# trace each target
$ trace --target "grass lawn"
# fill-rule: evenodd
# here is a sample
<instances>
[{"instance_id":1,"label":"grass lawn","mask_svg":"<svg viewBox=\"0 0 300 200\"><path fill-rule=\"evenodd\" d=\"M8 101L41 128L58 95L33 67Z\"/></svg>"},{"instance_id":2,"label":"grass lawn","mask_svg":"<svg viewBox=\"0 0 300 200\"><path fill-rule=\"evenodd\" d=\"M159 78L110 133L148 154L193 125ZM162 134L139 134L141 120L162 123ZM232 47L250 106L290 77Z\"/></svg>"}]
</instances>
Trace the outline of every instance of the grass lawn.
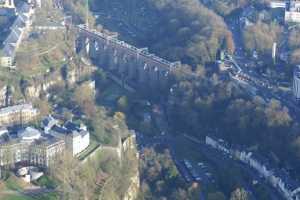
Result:
<instances>
[{"instance_id":1,"label":"grass lawn","mask_svg":"<svg viewBox=\"0 0 300 200\"><path fill-rule=\"evenodd\" d=\"M11 190L15 190L19 191L22 190L22 189L25 184L24 181L22 184L21 180L19 180L13 175L12 175L5 181L5 185L7 189Z\"/></svg>"}]
</instances>

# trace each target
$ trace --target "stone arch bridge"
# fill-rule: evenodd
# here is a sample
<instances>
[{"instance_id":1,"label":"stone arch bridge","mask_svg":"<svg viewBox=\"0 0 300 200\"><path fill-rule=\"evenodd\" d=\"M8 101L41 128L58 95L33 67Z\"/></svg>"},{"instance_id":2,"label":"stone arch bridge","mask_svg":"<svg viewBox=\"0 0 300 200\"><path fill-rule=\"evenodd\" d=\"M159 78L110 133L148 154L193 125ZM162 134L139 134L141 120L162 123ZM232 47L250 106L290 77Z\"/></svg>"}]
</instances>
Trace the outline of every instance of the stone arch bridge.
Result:
<instances>
[{"instance_id":1,"label":"stone arch bridge","mask_svg":"<svg viewBox=\"0 0 300 200\"><path fill-rule=\"evenodd\" d=\"M163 88L167 86L170 78L171 71L180 66L180 62L170 62L154 55L148 52L147 48L139 49L123 41L117 39L117 37L109 35L86 28L84 25L73 26L77 34L76 45L76 53L82 53L100 66L104 67L105 70L109 70L113 74L117 76L123 81L134 87L142 85L153 88Z\"/></svg>"}]
</instances>

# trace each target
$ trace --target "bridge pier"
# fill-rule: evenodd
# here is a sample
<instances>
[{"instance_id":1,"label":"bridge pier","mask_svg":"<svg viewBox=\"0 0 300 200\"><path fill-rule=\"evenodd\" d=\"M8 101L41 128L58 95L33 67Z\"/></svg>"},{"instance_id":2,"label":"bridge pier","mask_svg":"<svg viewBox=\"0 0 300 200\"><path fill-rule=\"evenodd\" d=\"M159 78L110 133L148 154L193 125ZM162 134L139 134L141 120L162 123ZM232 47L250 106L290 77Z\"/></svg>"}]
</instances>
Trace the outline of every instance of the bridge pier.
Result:
<instances>
[{"instance_id":1,"label":"bridge pier","mask_svg":"<svg viewBox=\"0 0 300 200\"><path fill-rule=\"evenodd\" d=\"M85 47L85 44L84 43L85 37L82 36L78 37L75 41L75 51L78 55Z\"/></svg>"},{"instance_id":2,"label":"bridge pier","mask_svg":"<svg viewBox=\"0 0 300 200\"><path fill-rule=\"evenodd\" d=\"M119 58L120 60L118 53L118 51L116 49L107 47L107 56L108 62L106 63L108 63L106 67L111 71L115 71L116 70L117 72L119 65Z\"/></svg>"},{"instance_id":3,"label":"bridge pier","mask_svg":"<svg viewBox=\"0 0 300 200\"><path fill-rule=\"evenodd\" d=\"M139 67L136 62L136 60L132 60L129 65L128 70L128 76L129 80L133 80L137 79L138 74L137 73L137 68Z\"/></svg>"},{"instance_id":4,"label":"bridge pier","mask_svg":"<svg viewBox=\"0 0 300 200\"><path fill-rule=\"evenodd\" d=\"M149 77L150 81L149 80L150 87L155 88L159 86L159 79L160 79L159 75L159 71L157 67L156 66L152 66L150 69L149 73Z\"/></svg>"},{"instance_id":5,"label":"bridge pier","mask_svg":"<svg viewBox=\"0 0 300 200\"><path fill-rule=\"evenodd\" d=\"M98 48L98 44L96 40L91 40L90 43L89 51L89 55L92 60L96 60L98 56L98 52L99 54L98 50L99 46Z\"/></svg>"},{"instance_id":6,"label":"bridge pier","mask_svg":"<svg viewBox=\"0 0 300 200\"><path fill-rule=\"evenodd\" d=\"M139 72L139 82L143 84L147 84L149 81L149 74L150 68L147 63L145 63L141 66L144 66L139 68L140 69Z\"/></svg>"},{"instance_id":7,"label":"bridge pier","mask_svg":"<svg viewBox=\"0 0 300 200\"><path fill-rule=\"evenodd\" d=\"M87 36L85 39L85 52L84 52L87 58L88 57L90 56L90 40Z\"/></svg>"},{"instance_id":8,"label":"bridge pier","mask_svg":"<svg viewBox=\"0 0 300 200\"><path fill-rule=\"evenodd\" d=\"M159 79L160 86L163 88L161 89L165 89L168 85L168 82L170 74L170 71L166 70L160 70L159 73L160 81Z\"/></svg>"}]
</instances>

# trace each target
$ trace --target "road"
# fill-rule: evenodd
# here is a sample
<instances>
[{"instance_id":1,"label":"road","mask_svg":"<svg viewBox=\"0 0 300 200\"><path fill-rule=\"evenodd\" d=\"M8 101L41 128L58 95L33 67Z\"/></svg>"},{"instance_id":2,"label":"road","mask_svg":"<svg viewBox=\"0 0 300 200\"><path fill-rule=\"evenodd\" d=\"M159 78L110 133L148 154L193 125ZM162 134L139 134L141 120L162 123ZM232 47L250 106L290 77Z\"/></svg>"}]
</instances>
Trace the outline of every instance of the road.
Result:
<instances>
[{"instance_id":1,"label":"road","mask_svg":"<svg viewBox=\"0 0 300 200\"><path fill-rule=\"evenodd\" d=\"M256 61L255 58L250 57L246 55L245 50L243 47L242 34L240 28L239 16L226 21L228 27L231 30L236 48L234 55L228 55L226 56L229 62L231 62L233 67L233 71L231 71L231 75L237 78L247 82L248 84L256 89L256 95L260 96L268 103L271 99L275 99L281 102L281 105L287 107L292 118L296 121L300 121L300 108L296 103L291 93L282 91L277 89L279 87L275 81L268 79L261 74L254 71L250 66L256 65Z\"/></svg>"}]
</instances>

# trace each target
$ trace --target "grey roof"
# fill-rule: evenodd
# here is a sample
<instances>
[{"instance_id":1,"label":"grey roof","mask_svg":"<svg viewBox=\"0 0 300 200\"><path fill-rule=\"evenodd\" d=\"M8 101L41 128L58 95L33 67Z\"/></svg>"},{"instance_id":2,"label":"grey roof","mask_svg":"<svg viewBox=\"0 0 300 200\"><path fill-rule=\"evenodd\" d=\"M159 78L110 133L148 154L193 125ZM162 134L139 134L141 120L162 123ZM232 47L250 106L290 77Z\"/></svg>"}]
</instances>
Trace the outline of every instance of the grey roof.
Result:
<instances>
[{"instance_id":1,"label":"grey roof","mask_svg":"<svg viewBox=\"0 0 300 200\"><path fill-rule=\"evenodd\" d=\"M75 124L75 123L68 121L68 123L67 121L63 127L56 125L53 126L51 130L57 133L58 134L66 135L79 136L77 135L86 136L84 135L89 134L89 132L84 130L80 129L79 125Z\"/></svg>"},{"instance_id":2,"label":"grey roof","mask_svg":"<svg viewBox=\"0 0 300 200\"><path fill-rule=\"evenodd\" d=\"M57 125L56 125L52 127L52 130L57 133L60 134L67 134L70 132L65 128L61 127Z\"/></svg>"},{"instance_id":3,"label":"grey roof","mask_svg":"<svg viewBox=\"0 0 300 200\"><path fill-rule=\"evenodd\" d=\"M51 116L51 115L47 117L42 120L42 126L45 127L50 127L50 128L57 124L57 120L55 119Z\"/></svg>"},{"instance_id":4,"label":"grey roof","mask_svg":"<svg viewBox=\"0 0 300 200\"><path fill-rule=\"evenodd\" d=\"M44 134L43 136L38 139L34 141L36 143L34 144L40 145L38 144L45 145L50 145L54 144L59 141L64 141L61 139L48 134Z\"/></svg>"},{"instance_id":5,"label":"grey roof","mask_svg":"<svg viewBox=\"0 0 300 200\"><path fill-rule=\"evenodd\" d=\"M10 34L8 36L4 42L4 44L16 44L18 42L19 38L20 35L18 35L18 31L14 31L12 30Z\"/></svg>"},{"instance_id":6,"label":"grey roof","mask_svg":"<svg viewBox=\"0 0 300 200\"><path fill-rule=\"evenodd\" d=\"M19 28L23 28L25 25L25 20L24 22L25 17L24 19L21 15L19 15L14 22L11 28L12 29Z\"/></svg>"},{"instance_id":7,"label":"grey roof","mask_svg":"<svg viewBox=\"0 0 300 200\"><path fill-rule=\"evenodd\" d=\"M28 14L31 8L29 4L25 3L24 3L17 9L18 15L11 27L11 32L3 43L4 45L3 51L3 55L7 57L14 57L15 51L15 44L17 44L22 34L22 32L26 24L26 23L29 19L30 18L26 15Z\"/></svg>"},{"instance_id":8,"label":"grey roof","mask_svg":"<svg viewBox=\"0 0 300 200\"><path fill-rule=\"evenodd\" d=\"M80 126L77 124L73 122L69 121L67 121L64 125L64 127L68 129L68 130L75 131L79 131L80 130Z\"/></svg>"}]
</instances>

